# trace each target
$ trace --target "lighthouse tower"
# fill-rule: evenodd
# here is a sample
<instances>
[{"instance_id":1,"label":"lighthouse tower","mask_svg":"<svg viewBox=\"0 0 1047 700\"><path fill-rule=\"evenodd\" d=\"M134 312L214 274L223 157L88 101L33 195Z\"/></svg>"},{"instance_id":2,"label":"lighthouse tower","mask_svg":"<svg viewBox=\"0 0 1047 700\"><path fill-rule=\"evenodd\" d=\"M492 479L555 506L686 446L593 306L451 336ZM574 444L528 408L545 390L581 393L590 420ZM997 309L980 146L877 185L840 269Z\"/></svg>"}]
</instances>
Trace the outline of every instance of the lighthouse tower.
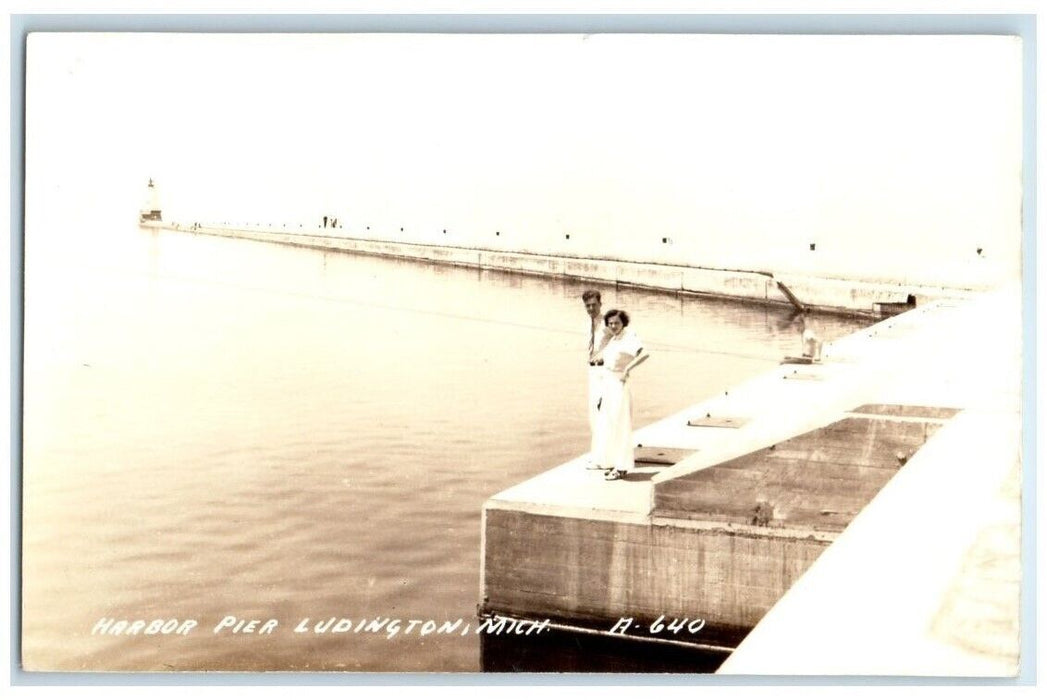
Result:
<instances>
[{"instance_id":1,"label":"lighthouse tower","mask_svg":"<svg viewBox=\"0 0 1047 700\"><path fill-rule=\"evenodd\" d=\"M140 211L140 223L153 222L161 222L161 211L159 203L159 198L157 190L151 177L148 184L147 195L144 206Z\"/></svg>"}]
</instances>

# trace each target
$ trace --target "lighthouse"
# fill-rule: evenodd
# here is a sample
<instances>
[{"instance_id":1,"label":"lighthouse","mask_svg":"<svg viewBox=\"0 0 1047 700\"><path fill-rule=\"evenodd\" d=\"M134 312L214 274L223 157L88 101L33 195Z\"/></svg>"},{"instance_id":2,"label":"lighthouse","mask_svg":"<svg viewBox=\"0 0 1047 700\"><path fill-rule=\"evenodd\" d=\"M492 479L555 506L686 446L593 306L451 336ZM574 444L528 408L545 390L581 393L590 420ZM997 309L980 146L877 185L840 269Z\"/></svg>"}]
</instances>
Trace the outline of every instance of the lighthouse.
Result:
<instances>
[{"instance_id":1,"label":"lighthouse","mask_svg":"<svg viewBox=\"0 0 1047 700\"><path fill-rule=\"evenodd\" d=\"M156 188L152 179L150 178L148 184L146 199L144 205L140 211L140 223L153 222L160 222L162 219L158 193Z\"/></svg>"}]
</instances>

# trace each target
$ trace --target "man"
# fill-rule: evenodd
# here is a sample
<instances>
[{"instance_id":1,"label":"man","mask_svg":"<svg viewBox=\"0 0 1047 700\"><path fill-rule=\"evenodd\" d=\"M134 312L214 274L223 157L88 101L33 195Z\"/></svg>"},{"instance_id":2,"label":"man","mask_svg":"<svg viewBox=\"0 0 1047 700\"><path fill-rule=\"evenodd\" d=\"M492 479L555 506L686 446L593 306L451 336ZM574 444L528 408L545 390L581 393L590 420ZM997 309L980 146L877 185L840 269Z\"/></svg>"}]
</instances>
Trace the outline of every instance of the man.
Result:
<instances>
[{"instance_id":1,"label":"man","mask_svg":"<svg viewBox=\"0 0 1047 700\"><path fill-rule=\"evenodd\" d=\"M598 359L598 351L603 347L606 331L601 313L602 305L600 291L589 289L581 295L589 320L587 332L588 348L588 415L591 434L591 442L587 462L587 469L599 469L596 458L596 451L599 443L597 434L600 426L599 413L601 398L602 359Z\"/></svg>"}]
</instances>

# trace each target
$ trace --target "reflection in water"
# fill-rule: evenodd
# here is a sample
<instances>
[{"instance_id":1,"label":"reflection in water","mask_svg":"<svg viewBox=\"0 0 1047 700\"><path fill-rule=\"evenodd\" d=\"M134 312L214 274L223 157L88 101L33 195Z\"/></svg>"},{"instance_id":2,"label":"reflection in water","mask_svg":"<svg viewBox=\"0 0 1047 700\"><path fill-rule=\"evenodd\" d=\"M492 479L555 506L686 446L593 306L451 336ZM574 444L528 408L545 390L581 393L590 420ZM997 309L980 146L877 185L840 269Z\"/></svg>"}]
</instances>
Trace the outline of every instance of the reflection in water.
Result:
<instances>
[{"instance_id":1,"label":"reflection in water","mask_svg":"<svg viewBox=\"0 0 1047 700\"><path fill-rule=\"evenodd\" d=\"M27 242L25 316L23 651L27 668L115 670L291 670L476 671L482 667L477 635L439 637L295 633L301 618L473 620L478 596L481 506L488 497L586 450L584 313L579 282L414 263L186 234L129 229L66 256ZM628 309L653 356L635 383L636 424L642 426L723 390L797 352L798 336L778 326L787 311L599 285L606 305ZM188 636L91 635L101 618L198 620ZM211 631L228 615L279 622L270 635L246 635ZM860 327L857 322L823 318L826 340Z\"/></svg>"}]
</instances>

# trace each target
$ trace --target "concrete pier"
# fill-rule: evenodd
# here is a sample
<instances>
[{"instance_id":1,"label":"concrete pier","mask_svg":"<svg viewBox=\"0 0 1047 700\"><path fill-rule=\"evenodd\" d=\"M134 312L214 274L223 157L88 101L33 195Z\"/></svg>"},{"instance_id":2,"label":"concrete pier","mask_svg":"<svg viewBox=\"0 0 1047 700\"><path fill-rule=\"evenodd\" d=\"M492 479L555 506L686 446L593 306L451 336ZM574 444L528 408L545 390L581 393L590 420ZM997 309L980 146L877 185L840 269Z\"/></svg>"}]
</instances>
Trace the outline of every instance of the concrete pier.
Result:
<instances>
[{"instance_id":1,"label":"concrete pier","mask_svg":"<svg viewBox=\"0 0 1047 700\"><path fill-rule=\"evenodd\" d=\"M775 274L770 271L720 269L709 267L542 254L528 252L366 239L332 234L326 230L296 231L266 228L226 227L213 225L165 223L151 227L199 234L262 241L302 247L422 261L433 263L602 282L677 293L736 299L780 305L792 304L777 285L782 282L811 309L880 318L891 315L902 309L940 299L954 299L969 296L976 290L904 283L890 283L792 274L788 275Z\"/></svg>"},{"instance_id":2,"label":"concrete pier","mask_svg":"<svg viewBox=\"0 0 1047 700\"><path fill-rule=\"evenodd\" d=\"M605 482L579 458L493 496L484 506L481 612L527 618L547 618L602 634L624 633L736 652L722 668L735 673L905 673L916 674L1016 673L1017 666L1018 601L1014 575L1017 548L1015 475L1020 456L1020 301L1015 289L967 300L931 302L825 346L821 364L785 365L634 433L639 455L652 452L679 455L676 464L646 463L627 481ZM995 548L1001 563L986 574L968 561L975 546ZM658 629L660 620L704 620L700 631ZM872 617L848 612L866 607L876 610L877 626L848 624ZM861 560L877 562L860 582L850 573ZM995 642L986 650L984 630L991 629Z\"/></svg>"}]
</instances>

